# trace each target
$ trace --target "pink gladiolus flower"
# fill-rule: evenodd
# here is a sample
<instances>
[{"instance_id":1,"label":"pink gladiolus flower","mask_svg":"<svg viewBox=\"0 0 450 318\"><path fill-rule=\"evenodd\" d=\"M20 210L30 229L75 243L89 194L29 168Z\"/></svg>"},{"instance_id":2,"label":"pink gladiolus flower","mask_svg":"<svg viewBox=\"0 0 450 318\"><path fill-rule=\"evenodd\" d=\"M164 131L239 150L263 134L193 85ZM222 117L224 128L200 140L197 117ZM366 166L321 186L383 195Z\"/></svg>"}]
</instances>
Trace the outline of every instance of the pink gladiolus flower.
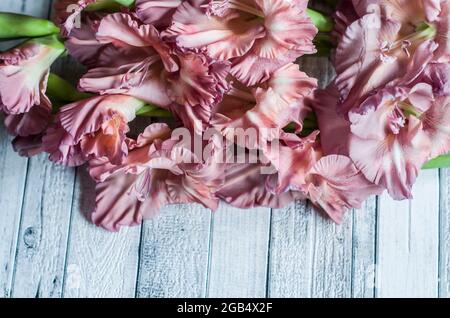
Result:
<instances>
[{"instance_id":1,"label":"pink gladiolus flower","mask_svg":"<svg viewBox=\"0 0 450 318\"><path fill-rule=\"evenodd\" d=\"M449 27L448 20L447 1L417 0L408 1L390 0L383 1L379 0L357 1L353 1L359 18L350 24L342 36L336 52L335 61L337 75L336 83L341 95L341 111L346 112L360 104L373 90L382 88L388 85L394 85L407 74L411 77L419 75L430 61L436 61L448 55L448 33Z\"/></svg>"},{"instance_id":2,"label":"pink gladiolus flower","mask_svg":"<svg viewBox=\"0 0 450 318\"><path fill-rule=\"evenodd\" d=\"M376 195L381 194L382 190L379 186L370 183L356 167L353 163L350 158L339 155L332 155L321 158L308 173L306 177L306 191L312 203L322 209L337 223L342 223L344 212L349 209L356 208L361 208L362 202L372 195Z\"/></svg>"},{"instance_id":3,"label":"pink gladiolus flower","mask_svg":"<svg viewBox=\"0 0 450 318\"><path fill-rule=\"evenodd\" d=\"M387 89L370 98L363 103L358 113L352 111L349 115L351 126L352 136L350 140L350 156L354 161L356 165L371 182L384 186L394 199L406 199L411 198L411 190L420 169L427 159L430 150L428 140L420 120L416 116L416 111L423 112L429 109L433 99L431 86L424 84L418 84L410 89L405 88Z\"/></svg>"},{"instance_id":4,"label":"pink gladiolus flower","mask_svg":"<svg viewBox=\"0 0 450 318\"><path fill-rule=\"evenodd\" d=\"M117 13L107 16L101 21L97 35L98 42L112 44L115 48L116 58L126 62L117 67L105 66L91 69L80 81L80 86L83 90L105 94L125 94L139 98L149 103L167 108L172 102L191 107L200 106L208 106L220 100L227 87L225 78L228 73L228 66L224 63L218 63L200 53L188 52L171 49L160 39L158 31L151 25L141 25L128 14ZM108 51L113 51L110 47Z\"/></svg>"},{"instance_id":5,"label":"pink gladiolus flower","mask_svg":"<svg viewBox=\"0 0 450 318\"><path fill-rule=\"evenodd\" d=\"M436 63L428 66L423 75L417 82L423 81L433 86L434 98L429 108L424 112L419 117L423 124L423 128L428 137L430 146L430 151L429 158L433 158L445 154L450 151L450 64Z\"/></svg>"},{"instance_id":6,"label":"pink gladiolus flower","mask_svg":"<svg viewBox=\"0 0 450 318\"><path fill-rule=\"evenodd\" d=\"M273 141L263 152L269 161L276 169L278 177L276 183L272 185L272 191L279 194L291 190L299 191L304 193L304 187L306 183L306 175L321 156L321 151L316 140L319 133L320 132L316 131L307 137L301 138L294 134L283 133L280 137L279 144L275 146Z\"/></svg>"},{"instance_id":7,"label":"pink gladiolus flower","mask_svg":"<svg viewBox=\"0 0 450 318\"><path fill-rule=\"evenodd\" d=\"M120 227L139 224L142 220L156 215L161 207L168 204L187 203L199 203L211 209L216 209L218 205L218 200L215 195L216 188L220 185L223 174L223 165L218 162L215 156L220 155L220 145L211 140L211 157L199 163L194 163L194 156L189 146L170 138L170 129L164 124L152 124L140 135L136 141L130 143L130 151L122 165L114 165L105 160L93 160L90 164L90 173L100 182L97 186L97 192L96 209L92 215L92 219L94 223L112 231L117 231Z\"/></svg>"},{"instance_id":8,"label":"pink gladiolus flower","mask_svg":"<svg viewBox=\"0 0 450 318\"><path fill-rule=\"evenodd\" d=\"M50 155L50 159L55 162L71 166L80 165L92 158L106 157L116 164L120 164L128 152L125 134L129 131L127 123L133 120L138 109L144 106L144 102L128 96L120 95L107 95L94 97L70 104L61 108L56 117L56 123L47 132L43 140L45 149Z\"/></svg>"},{"instance_id":9,"label":"pink gladiolus flower","mask_svg":"<svg viewBox=\"0 0 450 318\"><path fill-rule=\"evenodd\" d=\"M41 105L37 105L31 108L29 112L21 114L16 115L6 114L4 122L8 132L12 135L15 136L27 137L33 135L37 135L43 132L47 127L51 120L51 114L52 106L46 99L45 103L41 103Z\"/></svg>"},{"instance_id":10,"label":"pink gladiolus flower","mask_svg":"<svg viewBox=\"0 0 450 318\"><path fill-rule=\"evenodd\" d=\"M303 106L303 99L311 94L317 85L317 80L308 77L305 73L299 71L298 65L292 64L287 64L273 73L270 79L257 87L249 88L236 82L221 102L213 108L212 125L230 140L234 140L237 131L251 129L258 134L252 143L250 139L239 145L253 148L258 147L259 144L264 144L272 139L278 138L283 128L293 121L301 125L299 119Z\"/></svg>"},{"instance_id":11,"label":"pink gladiolus flower","mask_svg":"<svg viewBox=\"0 0 450 318\"><path fill-rule=\"evenodd\" d=\"M52 117L51 113L52 105L43 102L39 105L32 107L29 112L17 115L5 114L5 118L4 123L9 134L16 136L12 142L13 148L20 156L29 157L39 154L43 151L42 142L43 135L49 124L51 123Z\"/></svg>"},{"instance_id":12,"label":"pink gladiolus flower","mask_svg":"<svg viewBox=\"0 0 450 318\"><path fill-rule=\"evenodd\" d=\"M227 164L225 170L225 178L224 182L217 191L217 196L232 206L244 209L261 206L275 208L280 208L284 207L298 199L305 199L304 195L298 191L291 190L281 193L275 193L271 188L278 183L278 174L263 174L262 169L267 168L268 164L263 163L251 153L246 155L242 154L236 158L234 163Z\"/></svg>"},{"instance_id":13,"label":"pink gladiolus flower","mask_svg":"<svg viewBox=\"0 0 450 318\"><path fill-rule=\"evenodd\" d=\"M216 59L225 60L233 59L232 74L241 81L249 85L253 85L265 80L278 68L294 60L303 54L315 52L312 42L317 30L306 14L305 8L307 1L300 1L294 2L282 0L271 1L267 0L247 0L243 1L227 0L221 1L213 0L201 5L185 1L178 7L173 17L172 26L162 34L175 40L177 45L183 48L198 49L205 48L210 56Z\"/></svg>"},{"instance_id":14,"label":"pink gladiolus flower","mask_svg":"<svg viewBox=\"0 0 450 318\"><path fill-rule=\"evenodd\" d=\"M42 104L45 105L51 104L45 94L50 67L55 60L64 52L64 48L59 44L50 43L55 40L52 36L38 39L29 41L5 53L0 53L0 97L3 111L9 114L21 114L29 111L33 106Z\"/></svg>"}]
</instances>

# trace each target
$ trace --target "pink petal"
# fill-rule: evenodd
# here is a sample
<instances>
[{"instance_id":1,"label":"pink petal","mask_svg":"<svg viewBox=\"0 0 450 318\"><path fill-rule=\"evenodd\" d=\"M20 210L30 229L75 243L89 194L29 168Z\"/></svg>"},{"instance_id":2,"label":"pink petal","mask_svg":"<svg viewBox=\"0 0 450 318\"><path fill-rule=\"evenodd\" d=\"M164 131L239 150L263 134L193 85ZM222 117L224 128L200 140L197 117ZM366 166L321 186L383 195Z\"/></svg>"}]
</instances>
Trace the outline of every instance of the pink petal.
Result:
<instances>
[{"instance_id":1,"label":"pink petal","mask_svg":"<svg viewBox=\"0 0 450 318\"><path fill-rule=\"evenodd\" d=\"M36 135L42 133L47 127L51 120L51 104L45 103L41 105L35 106L31 108L29 112L17 115L5 115L5 125L9 133L15 136L27 137L32 135Z\"/></svg>"},{"instance_id":2,"label":"pink petal","mask_svg":"<svg viewBox=\"0 0 450 318\"><path fill-rule=\"evenodd\" d=\"M106 156L114 163L120 163L127 154L127 148L125 135L128 131L127 122L134 120L136 110L143 106L143 102L127 96L121 95L109 95L107 96L99 96L73 103L61 108L57 116L57 125L48 131L44 139L44 146L47 152L51 153L51 160L64 164L75 165L83 162L91 157L99 157Z\"/></svg>"},{"instance_id":3,"label":"pink petal","mask_svg":"<svg viewBox=\"0 0 450 318\"><path fill-rule=\"evenodd\" d=\"M225 88L218 84L226 82L225 78L228 74L228 65L224 63L210 61L207 57L202 54L189 52L190 53L182 53L180 50L177 54L180 65L180 70L176 73L170 73L167 75L168 87L167 91L172 101L187 107L191 107L199 105L205 107L221 100ZM214 64L219 64L218 66Z\"/></svg>"},{"instance_id":4,"label":"pink petal","mask_svg":"<svg viewBox=\"0 0 450 318\"><path fill-rule=\"evenodd\" d=\"M148 48L151 54L152 50L156 51L161 58L167 70L173 72L178 70L178 66L170 55L167 45L162 42L158 30L152 25L139 25L138 21L134 20L131 15L123 13L115 13L107 16L101 20L96 37L99 42L104 43L111 43L118 47L125 47Z\"/></svg>"},{"instance_id":5,"label":"pink petal","mask_svg":"<svg viewBox=\"0 0 450 318\"><path fill-rule=\"evenodd\" d=\"M137 178L137 175L123 174L118 174L109 178L104 182L97 184L96 189L96 206L94 211L90 217L93 223L110 231L119 231L121 226L132 226L139 225L142 221L144 212L148 215L156 215L157 211L154 204L149 201L141 202L130 192Z\"/></svg>"},{"instance_id":6,"label":"pink petal","mask_svg":"<svg viewBox=\"0 0 450 318\"><path fill-rule=\"evenodd\" d=\"M369 182L359 171L348 157L337 155L331 155L320 159L309 172L307 179L308 181L307 189L311 200L315 205L323 209L335 222L342 223L344 213L347 209L356 208L360 208L363 201L367 199L370 195L381 194L381 188Z\"/></svg>"},{"instance_id":7,"label":"pink petal","mask_svg":"<svg viewBox=\"0 0 450 318\"><path fill-rule=\"evenodd\" d=\"M167 31L163 32L163 36L174 37L178 45L185 48L201 48L206 47L210 56L217 59L225 60L243 55L251 49L256 39L263 37L265 33L263 27L258 23L236 19L236 14L231 13L224 17L208 16L204 9L193 5L188 1L184 1L178 8L173 17L173 21L171 26ZM233 24L233 28L229 27Z\"/></svg>"},{"instance_id":8,"label":"pink petal","mask_svg":"<svg viewBox=\"0 0 450 318\"><path fill-rule=\"evenodd\" d=\"M348 155L348 145L350 134L350 122L342 115L338 114L337 108L339 97L339 93L336 87L332 83L326 90L316 90L313 98L306 103L311 107L316 115L318 124L320 131L320 141L321 147L325 155L337 154L342 155Z\"/></svg>"},{"instance_id":9,"label":"pink petal","mask_svg":"<svg viewBox=\"0 0 450 318\"><path fill-rule=\"evenodd\" d=\"M401 129L397 135L387 135L383 136L381 132L368 138L362 138L357 135L353 135L350 141L350 156L356 165L369 181L386 188L391 196L396 200L408 199L412 197L411 190L420 169L427 158L429 150L428 140L423 131L422 124L417 118L410 116L408 119L409 123L405 128Z\"/></svg>"},{"instance_id":10,"label":"pink petal","mask_svg":"<svg viewBox=\"0 0 450 318\"><path fill-rule=\"evenodd\" d=\"M172 17L175 12L177 8L184 0L136 0L136 12L140 20L147 24L151 24L158 28L165 28L170 26L171 21Z\"/></svg>"},{"instance_id":11,"label":"pink petal","mask_svg":"<svg viewBox=\"0 0 450 318\"><path fill-rule=\"evenodd\" d=\"M142 63L124 64L118 67L102 67L91 69L80 79L79 86L82 90L90 92L96 92L102 94L122 94L132 96L148 103L163 107L167 107L171 102L166 92L166 86L161 75L163 68L162 63L149 61L147 63L141 62Z\"/></svg>"},{"instance_id":12,"label":"pink petal","mask_svg":"<svg viewBox=\"0 0 450 318\"><path fill-rule=\"evenodd\" d=\"M34 105L38 105L46 100L41 101L41 96L45 99L44 94L46 90L49 69L52 63L63 53L62 49L53 48L33 42L26 42L26 43L5 53L0 53L0 96L4 111L10 114L20 114L29 111Z\"/></svg>"}]
</instances>

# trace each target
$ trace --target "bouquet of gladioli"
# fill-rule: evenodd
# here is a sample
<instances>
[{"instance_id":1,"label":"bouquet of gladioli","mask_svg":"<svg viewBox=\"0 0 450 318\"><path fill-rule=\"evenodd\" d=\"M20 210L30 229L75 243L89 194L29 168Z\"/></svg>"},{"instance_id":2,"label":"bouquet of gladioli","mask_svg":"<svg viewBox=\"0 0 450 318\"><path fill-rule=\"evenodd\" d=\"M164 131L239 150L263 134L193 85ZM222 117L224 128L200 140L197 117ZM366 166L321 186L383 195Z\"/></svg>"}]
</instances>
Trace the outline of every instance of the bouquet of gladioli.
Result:
<instances>
[{"instance_id":1,"label":"bouquet of gladioli","mask_svg":"<svg viewBox=\"0 0 450 318\"><path fill-rule=\"evenodd\" d=\"M307 7L308 0L63 0L56 3L56 22L8 13L0 13L0 39L25 38L24 42L0 55L0 108L8 131L15 136L13 147L20 155L31 156L45 151L53 162L70 166L87 165L89 173L96 182L96 206L91 216L94 223L110 230L138 224L144 219L154 216L163 205L182 203L199 203L214 211L221 200L240 208L260 206L281 207L299 199L307 199L337 222L341 222L345 210L359 207L368 197L387 191L396 200L411 198L411 188L421 168L436 168L449 165L450 133L450 0L358 0L324 1L334 12L331 17ZM325 90L317 90L317 81L301 71L295 61L304 54L331 54L337 76ZM49 72L51 65L61 56L68 53L84 65L88 71L79 79L77 89L60 77ZM130 123L142 116L146 125L139 130Z\"/></svg>"}]
</instances>

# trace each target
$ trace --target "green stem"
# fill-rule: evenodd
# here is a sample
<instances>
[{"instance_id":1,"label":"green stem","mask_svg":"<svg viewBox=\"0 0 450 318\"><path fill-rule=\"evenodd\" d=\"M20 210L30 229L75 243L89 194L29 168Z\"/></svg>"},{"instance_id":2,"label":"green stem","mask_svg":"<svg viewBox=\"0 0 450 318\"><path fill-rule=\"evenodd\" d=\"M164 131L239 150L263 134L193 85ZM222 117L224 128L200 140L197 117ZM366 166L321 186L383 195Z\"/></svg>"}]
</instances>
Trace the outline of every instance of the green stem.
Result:
<instances>
[{"instance_id":1,"label":"green stem","mask_svg":"<svg viewBox=\"0 0 450 318\"><path fill-rule=\"evenodd\" d=\"M108 11L115 11L120 10L121 7L130 7L135 4L135 0L99 0L94 3L90 5L86 8L86 11L99 11L103 10Z\"/></svg>"},{"instance_id":2,"label":"green stem","mask_svg":"<svg viewBox=\"0 0 450 318\"><path fill-rule=\"evenodd\" d=\"M310 18L315 26L318 28L319 32L330 32L332 31L334 27L334 23L332 19L324 14L318 11L308 8L307 13Z\"/></svg>"},{"instance_id":3,"label":"green stem","mask_svg":"<svg viewBox=\"0 0 450 318\"><path fill-rule=\"evenodd\" d=\"M71 84L62 78L55 74L50 73L47 86L47 93L51 99L55 99L61 102L74 102L82 100L94 96L91 94L80 92L74 88Z\"/></svg>"},{"instance_id":4,"label":"green stem","mask_svg":"<svg viewBox=\"0 0 450 318\"><path fill-rule=\"evenodd\" d=\"M13 13L0 12L0 39L11 39L27 37L39 37L59 33L59 28L55 24L50 21L44 19Z\"/></svg>"},{"instance_id":5,"label":"green stem","mask_svg":"<svg viewBox=\"0 0 450 318\"><path fill-rule=\"evenodd\" d=\"M137 111L136 114L137 116L148 117L156 117L169 118L173 117L170 111L160 108L154 105L147 104Z\"/></svg>"},{"instance_id":6,"label":"green stem","mask_svg":"<svg viewBox=\"0 0 450 318\"><path fill-rule=\"evenodd\" d=\"M448 155L443 155L435 158L429 161L423 165L422 169L434 169L450 167L450 154L446 154Z\"/></svg>"}]
</instances>

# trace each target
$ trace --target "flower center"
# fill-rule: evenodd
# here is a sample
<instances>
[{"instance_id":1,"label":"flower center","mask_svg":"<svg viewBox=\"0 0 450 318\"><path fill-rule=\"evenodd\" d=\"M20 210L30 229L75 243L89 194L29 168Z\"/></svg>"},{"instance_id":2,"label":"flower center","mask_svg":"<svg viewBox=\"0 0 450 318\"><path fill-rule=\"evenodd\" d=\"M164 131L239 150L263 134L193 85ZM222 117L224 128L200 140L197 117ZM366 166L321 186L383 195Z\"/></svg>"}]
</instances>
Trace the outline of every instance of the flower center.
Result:
<instances>
[{"instance_id":1,"label":"flower center","mask_svg":"<svg viewBox=\"0 0 450 318\"><path fill-rule=\"evenodd\" d=\"M435 37L437 32L436 28L432 25L424 22L417 26L415 32L408 35L393 42L386 41L382 43L381 50L385 55L390 52L400 48L406 53L409 58L410 55L409 48L413 45Z\"/></svg>"},{"instance_id":2,"label":"flower center","mask_svg":"<svg viewBox=\"0 0 450 318\"><path fill-rule=\"evenodd\" d=\"M412 105L404 101L402 101L398 103L398 107L402 110L405 116L409 116L410 115L420 118L422 114L423 113L418 110Z\"/></svg>"},{"instance_id":3,"label":"flower center","mask_svg":"<svg viewBox=\"0 0 450 318\"><path fill-rule=\"evenodd\" d=\"M208 11L214 15L219 16L224 16L228 10L233 9L237 10L254 15L261 18L265 17L263 12L254 7L248 5L238 0L215 0L210 2L209 9Z\"/></svg>"}]
</instances>

